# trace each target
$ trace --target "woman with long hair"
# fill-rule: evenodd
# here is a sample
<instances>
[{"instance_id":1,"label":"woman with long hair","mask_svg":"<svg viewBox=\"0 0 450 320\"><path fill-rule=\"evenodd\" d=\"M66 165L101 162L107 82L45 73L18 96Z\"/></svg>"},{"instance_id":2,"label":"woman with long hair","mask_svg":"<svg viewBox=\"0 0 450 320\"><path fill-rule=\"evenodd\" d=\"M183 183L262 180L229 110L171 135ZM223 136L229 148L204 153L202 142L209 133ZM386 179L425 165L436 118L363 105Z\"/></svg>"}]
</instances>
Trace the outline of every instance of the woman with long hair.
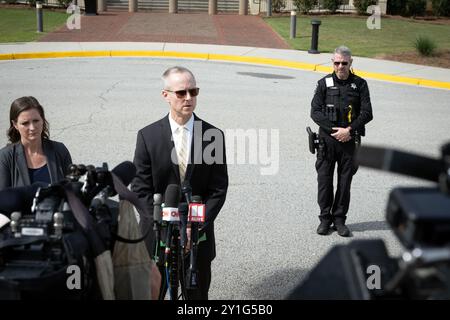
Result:
<instances>
[{"instance_id":1,"label":"woman with long hair","mask_svg":"<svg viewBox=\"0 0 450 320\"><path fill-rule=\"evenodd\" d=\"M36 98L30 96L15 99L11 105L10 112L10 127L7 131L9 143L5 147L0 150L0 190L10 187L26 186L37 182L44 183L53 183L64 179L72 162L71 156L66 146L62 143L50 140L48 120L46 120L44 110Z\"/></svg>"}]
</instances>

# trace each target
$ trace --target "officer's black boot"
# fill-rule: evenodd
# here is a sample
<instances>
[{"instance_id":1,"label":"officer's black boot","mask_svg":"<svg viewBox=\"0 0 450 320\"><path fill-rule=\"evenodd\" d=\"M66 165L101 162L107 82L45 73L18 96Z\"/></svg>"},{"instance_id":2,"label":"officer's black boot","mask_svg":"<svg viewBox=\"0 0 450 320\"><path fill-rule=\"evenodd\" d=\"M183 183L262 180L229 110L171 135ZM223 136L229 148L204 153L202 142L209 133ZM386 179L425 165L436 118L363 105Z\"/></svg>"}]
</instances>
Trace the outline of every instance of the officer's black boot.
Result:
<instances>
[{"instance_id":1,"label":"officer's black boot","mask_svg":"<svg viewBox=\"0 0 450 320\"><path fill-rule=\"evenodd\" d=\"M349 237L350 235L350 231L346 225L345 224L345 218L335 218L334 221L334 228L340 236L345 237Z\"/></svg>"},{"instance_id":2,"label":"officer's black boot","mask_svg":"<svg viewBox=\"0 0 450 320\"><path fill-rule=\"evenodd\" d=\"M317 234L322 235L328 235L332 222L331 220L326 219L322 219L317 229Z\"/></svg>"}]
</instances>

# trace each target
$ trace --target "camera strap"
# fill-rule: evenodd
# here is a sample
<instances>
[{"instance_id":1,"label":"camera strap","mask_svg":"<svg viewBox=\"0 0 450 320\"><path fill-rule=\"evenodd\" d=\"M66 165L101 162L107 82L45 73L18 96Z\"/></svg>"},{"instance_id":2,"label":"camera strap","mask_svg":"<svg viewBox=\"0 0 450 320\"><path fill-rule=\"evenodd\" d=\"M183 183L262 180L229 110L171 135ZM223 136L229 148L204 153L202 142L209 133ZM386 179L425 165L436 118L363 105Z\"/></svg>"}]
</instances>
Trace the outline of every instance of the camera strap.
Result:
<instances>
[{"instance_id":1,"label":"camera strap","mask_svg":"<svg viewBox=\"0 0 450 320\"><path fill-rule=\"evenodd\" d=\"M120 198L126 200L132 204L136 209L141 216L145 215L145 210L143 205L141 201L134 192L130 191L116 175L112 171L111 173L113 181L114 187ZM121 242L130 243L137 243L143 241L148 235L152 226L149 226L142 237L135 239L129 239L121 237L117 234L113 234L113 237L117 240Z\"/></svg>"},{"instance_id":2,"label":"camera strap","mask_svg":"<svg viewBox=\"0 0 450 320\"><path fill-rule=\"evenodd\" d=\"M82 228L86 235L93 251L95 257L107 250L106 246L98 233L92 216L90 215L88 210L81 201L75 194L75 193L71 188L71 184L66 184L64 188L67 198L69 205L76 220Z\"/></svg>"}]
</instances>

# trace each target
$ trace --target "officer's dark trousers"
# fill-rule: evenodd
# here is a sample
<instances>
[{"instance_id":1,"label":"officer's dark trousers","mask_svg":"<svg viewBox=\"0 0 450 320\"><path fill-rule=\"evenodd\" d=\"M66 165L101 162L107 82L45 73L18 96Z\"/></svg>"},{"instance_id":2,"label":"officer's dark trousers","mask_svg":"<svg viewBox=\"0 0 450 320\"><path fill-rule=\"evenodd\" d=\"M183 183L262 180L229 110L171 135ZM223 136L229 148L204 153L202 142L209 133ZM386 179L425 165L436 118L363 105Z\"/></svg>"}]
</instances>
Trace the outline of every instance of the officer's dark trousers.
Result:
<instances>
[{"instance_id":1,"label":"officer's dark trousers","mask_svg":"<svg viewBox=\"0 0 450 320\"><path fill-rule=\"evenodd\" d=\"M319 217L322 222L323 220L345 222L347 212L348 212L350 200L350 191L352 178L357 169L354 165L353 160L355 149L355 143L353 139L345 143L340 142L324 133L319 136L324 140L325 145L324 154L317 153L316 169L318 174L318 202L320 209L320 213ZM335 166L337 163L337 187L335 195L333 192L333 181Z\"/></svg>"}]
</instances>

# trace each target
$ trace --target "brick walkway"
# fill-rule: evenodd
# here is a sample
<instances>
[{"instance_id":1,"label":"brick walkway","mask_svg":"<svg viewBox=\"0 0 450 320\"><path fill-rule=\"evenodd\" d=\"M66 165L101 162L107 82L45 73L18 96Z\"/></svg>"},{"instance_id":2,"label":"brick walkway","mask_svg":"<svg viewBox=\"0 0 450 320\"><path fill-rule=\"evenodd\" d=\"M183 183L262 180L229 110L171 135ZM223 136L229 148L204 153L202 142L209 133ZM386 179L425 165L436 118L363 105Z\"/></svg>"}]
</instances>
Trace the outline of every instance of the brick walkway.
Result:
<instances>
[{"instance_id":1,"label":"brick walkway","mask_svg":"<svg viewBox=\"0 0 450 320\"><path fill-rule=\"evenodd\" d=\"M123 41L140 42L158 42L181 43L211 44L286 49L290 48L284 40L276 33L258 16L242 16L235 14L208 15L207 13L187 13L175 14L148 12L131 13L122 11L108 11L95 16L81 16L81 30L69 30L64 26L39 40L49 42L57 41L84 42L119 42Z\"/></svg>"}]
</instances>

